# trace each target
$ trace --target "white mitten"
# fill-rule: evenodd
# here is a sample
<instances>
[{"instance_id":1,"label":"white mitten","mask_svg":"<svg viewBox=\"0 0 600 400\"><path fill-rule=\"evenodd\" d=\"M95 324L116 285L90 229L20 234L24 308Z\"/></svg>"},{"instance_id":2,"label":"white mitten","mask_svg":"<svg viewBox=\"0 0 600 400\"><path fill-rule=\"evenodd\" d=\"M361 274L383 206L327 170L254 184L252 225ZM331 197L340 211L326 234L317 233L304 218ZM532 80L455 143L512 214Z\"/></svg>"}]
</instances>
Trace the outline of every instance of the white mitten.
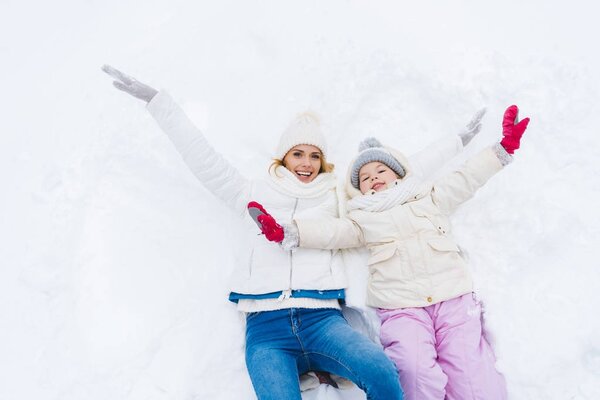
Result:
<instances>
[{"instance_id":1,"label":"white mitten","mask_svg":"<svg viewBox=\"0 0 600 400\"><path fill-rule=\"evenodd\" d=\"M481 120L487 111L485 107L476 112L471 120L458 134L462 140L463 146L466 146L473 138L476 134L480 132L482 125Z\"/></svg>"},{"instance_id":2,"label":"white mitten","mask_svg":"<svg viewBox=\"0 0 600 400\"><path fill-rule=\"evenodd\" d=\"M296 224L293 222L289 224L283 224L284 234L284 238L280 244L285 251L289 251L294 249L299 246L299 231Z\"/></svg>"},{"instance_id":3,"label":"white mitten","mask_svg":"<svg viewBox=\"0 0 600 400\"><path fill-rule=\"evenodd\" d=\"M134 78L125 74L122 72L108 65L103 65L101 70L117 80L112 83L116 88L129 94L146 102L150 102L152 99L158 92L157 90L145 84L138 81Z\"/></svg>"}]
</instances>

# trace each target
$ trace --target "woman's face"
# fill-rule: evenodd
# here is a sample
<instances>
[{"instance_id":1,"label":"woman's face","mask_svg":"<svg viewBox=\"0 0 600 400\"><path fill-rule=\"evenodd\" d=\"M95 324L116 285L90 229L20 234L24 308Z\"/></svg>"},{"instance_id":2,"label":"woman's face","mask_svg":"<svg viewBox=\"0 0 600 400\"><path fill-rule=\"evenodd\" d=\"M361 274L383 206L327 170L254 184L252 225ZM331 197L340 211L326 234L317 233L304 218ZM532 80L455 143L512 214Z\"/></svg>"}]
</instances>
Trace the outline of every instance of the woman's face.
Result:
<instances>
[{"instance_id":1,"label":"woman's face","mask_svg":"<svg viewBox=\"0 0 600 400\"><path fill-rule=\"evenodd\" d=\"M293 147L285 156L283 160L283 165L297 177L302 183L308 183L314 180L319 173L321 166L322 153L321 153L320 149L312 145L301 144Z\"/></svg>"}]
</instances>

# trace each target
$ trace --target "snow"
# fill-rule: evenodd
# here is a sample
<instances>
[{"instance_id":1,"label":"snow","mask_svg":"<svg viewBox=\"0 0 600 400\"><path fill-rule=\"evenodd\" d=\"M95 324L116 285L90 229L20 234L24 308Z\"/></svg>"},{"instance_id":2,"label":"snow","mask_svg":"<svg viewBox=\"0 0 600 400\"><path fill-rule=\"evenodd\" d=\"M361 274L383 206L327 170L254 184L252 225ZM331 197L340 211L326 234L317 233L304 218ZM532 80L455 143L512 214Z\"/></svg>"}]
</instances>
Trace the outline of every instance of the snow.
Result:
<instances>
[{"instance_id":1,"label":"snow","mask_svg":"<svg viewBox=\"0 0 600 400\"><path fill-rule=\"evenodd\" d=\"M6 0L0 13L1 108L0 185L0 399L141 399L254 399L243 358L243 321L227 299L228 273L233 266L231 231L236 229L235 217L196 181L139 101L114 89L99 67L106 62L151 85L168 89L217 149L248 177L265 171L280 133L294 114L309 109L320 114L328 135L331 156L341 178L361 139L371 135L410 154L443 135L459 131L479 107L488 106L483 128L458 162L499 138L501 114L513 102L532 120L514 163L493 179L452 218L456 235L469 256L479 294L486 306L486 327L497 351L498 368L505 374L511 399L600 399L600 273L597 260L600 253L599 83L600 57L596 49L598 5L588 2L529 1L479 2L307 1L86 1L20 2ZM310 400L364 399L360 391L342 392L323 385L303 397ZM360 256L350 257L351 271L359 271Z\"/></svg>"}]
</instances>

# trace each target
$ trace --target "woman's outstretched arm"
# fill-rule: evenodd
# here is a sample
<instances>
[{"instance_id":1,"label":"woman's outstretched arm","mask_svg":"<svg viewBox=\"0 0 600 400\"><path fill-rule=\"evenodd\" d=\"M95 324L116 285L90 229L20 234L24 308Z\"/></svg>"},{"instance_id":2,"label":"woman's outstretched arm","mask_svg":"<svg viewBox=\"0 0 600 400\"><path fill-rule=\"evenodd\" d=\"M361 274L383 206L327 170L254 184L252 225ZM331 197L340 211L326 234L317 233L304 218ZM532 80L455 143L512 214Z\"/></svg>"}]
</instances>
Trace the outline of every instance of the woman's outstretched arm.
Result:
<instances>
[{"instance_id":1,"label":"woman's outstretched arm","mask_svg":"<svg viewBox=\"0 0 600 400\"><path fill-rule=\"evenodd\" d=\"M116 88L146 102L148 110L172 142L191 171L206 188L242 216L245 211L247 202L250 195L250 182L245 178L219 153L210 145L202 133L191 121L179 106L167 92L157 90L131 77L112 67L105 65L101 69L115 79L113 83Z\"/></svg>"}]
</instances>

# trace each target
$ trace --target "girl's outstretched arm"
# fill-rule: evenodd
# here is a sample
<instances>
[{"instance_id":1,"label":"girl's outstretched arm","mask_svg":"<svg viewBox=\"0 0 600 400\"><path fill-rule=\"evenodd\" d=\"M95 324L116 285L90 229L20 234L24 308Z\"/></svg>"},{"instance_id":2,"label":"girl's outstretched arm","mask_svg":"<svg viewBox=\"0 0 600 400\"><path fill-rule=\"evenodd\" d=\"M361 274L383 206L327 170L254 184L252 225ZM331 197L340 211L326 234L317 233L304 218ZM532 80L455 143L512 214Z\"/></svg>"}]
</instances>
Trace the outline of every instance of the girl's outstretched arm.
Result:
<instances>
[{"instance_id":1,"label":"girl's outstretched arm","mask_svg":"<svg viewBox=\"0 0 600 400\"><path fill-rule=\"evenodd\" d=\"M355 222L348 218L325 217L317 219L295 219L294 221L298 229L299 241L299 247L321 249L332 249L330 250L361 247L365 245L364 237L360 226Z\"/></svg>"},{"instance_id":2,"label":"girl's outstretched arm","mask_svg":"<svg viewBox=\"0 0 600 400\"><path fill-rule=\"evenodd\" d=\"M445 213L449 214L461 204L469 199L496 173L512 161L512 153L519 148L521 138L526 129L529 122L529 117L518 122L518 106L512 105L505 111L502 124L503 128L503 137L501 141L493 146L484 150L469 160L459 169L436 182L433 186L432 194L434 201Z\"/></svg>"}]
</instances>

